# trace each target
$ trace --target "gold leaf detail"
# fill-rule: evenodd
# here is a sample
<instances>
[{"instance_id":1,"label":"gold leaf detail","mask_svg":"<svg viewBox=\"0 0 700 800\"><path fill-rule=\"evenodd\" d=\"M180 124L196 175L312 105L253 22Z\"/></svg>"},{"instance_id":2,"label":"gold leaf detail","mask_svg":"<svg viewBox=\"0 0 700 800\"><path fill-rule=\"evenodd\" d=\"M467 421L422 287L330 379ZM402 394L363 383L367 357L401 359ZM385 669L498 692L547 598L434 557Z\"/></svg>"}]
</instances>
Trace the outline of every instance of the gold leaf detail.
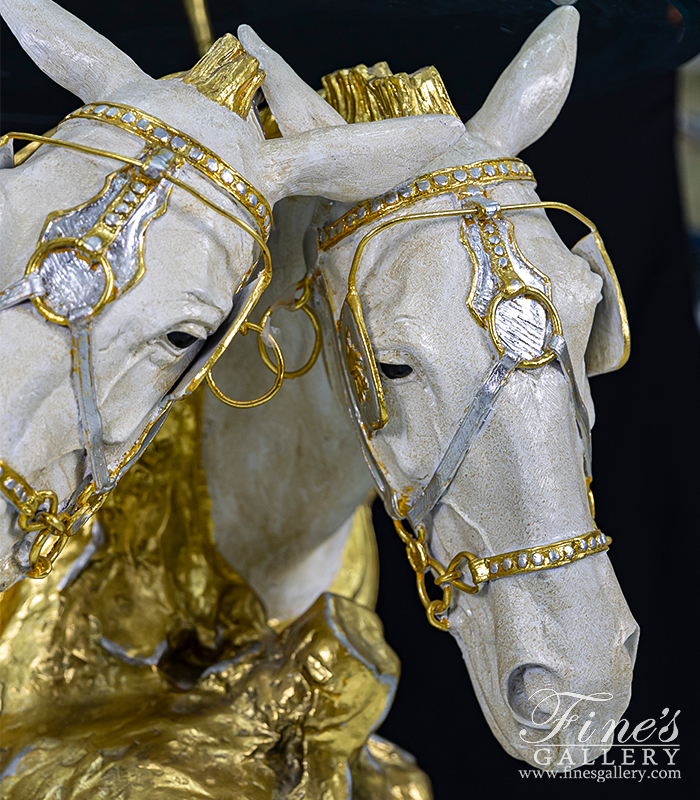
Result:
<instances>
[{"instance_id":1,"label":"gold leaf detail","mask_svg":"<svg viewBox=\"0 0 700 800\"><path fill-rule=\"evenodd\" d=\"M393 74L386 62L380 62L369 68L362 64L352 68L339 70L323 77L321 94L349 123L363 122L426 114L448 114L458 117L439 73L433 66L426 67L410 75L406 73Z\"/></svg>"},{"instance_id":2,"label":"gold leaf detail","mask_svg":"<svg viewBox=\"0 0 700 800\"><path fill-rule=\"evenodd\" d=\"M357 395L363 403L367 400L369 385L363 369L363 358L361 353L354 344L350 341L350 331L346 329L346 359L349 371L354 381Z\"/></svg>"},{"instance_id":3,"label":"gold leaf detail","mask_svg":"<svg viewBox=\"0 0 700 800\"><path fill-rule=\"evenodd\" d=\"M201 93L210 99L227 108L245 119L250 112L254 96L266 76L257 59L247 54L238 40L230 34L226 34L215 42L206 54L182 78L184 82L193 85Z\"/></svg>"},{"instance_id":4,"label":"gold leaf detail","mask_svg":"<svg viewBox=\"0 0 700 800\"><path fill-rule=\"evenodd\" d=\"M322 86L318 93L349 123L366 122L426 114L448 114L458 117L439 73L434 67L428 66L410 75L403 73L393 74L386 62L379 62L371 67L361 64L355 67L338 70L323 77ZM273 115L268 107L264 106L260 112L262 125L267 139L279 138L280 133Z\"/></svg>"}]
</instances>

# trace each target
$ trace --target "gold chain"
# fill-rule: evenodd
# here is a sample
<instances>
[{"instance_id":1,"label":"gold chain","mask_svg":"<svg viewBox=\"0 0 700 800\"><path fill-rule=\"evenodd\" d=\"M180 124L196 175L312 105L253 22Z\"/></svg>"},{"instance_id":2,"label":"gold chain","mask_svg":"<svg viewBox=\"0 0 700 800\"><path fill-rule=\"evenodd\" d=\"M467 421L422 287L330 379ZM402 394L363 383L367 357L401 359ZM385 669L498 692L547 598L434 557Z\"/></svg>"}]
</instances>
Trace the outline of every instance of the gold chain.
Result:
<instances>
[{"instance_id":1,"label":"gold chain","mask_svg":"<svg viewBox=\"0 0 700 800\"><path fill-rule=\"evenodd\" d=\"M29 556L30 568L28 576L34 578L44 578L50 573L56 560L71 537L77 533L100 508L107 498L108 494L96 495L94 485L88 485L80 495L72 513L62 512L57 514L50 508L48 512L38 512L36 525L42 524ZM58 505L54 492L47 492L43 494L51 494L55 504L51 503L53 510ZM20 515L19 526L26 531L30 529L23 527L23 521ZM44 549L48 543L48 550Z\"/></svg>"},{"instance_id":2,"label":"gold chain","mask_svg":"<svg viewBox=\"0 0 700 800\"><path fill-rule=\"evenodd\" d=\"M95 496L94 486L90 485L79 495L73 513L58 512L58 499L55 493L49 490L37 491L15 470L0 458L0 492L19 512L18 526L24 533L37 533L29 555L29 567L28 576L34 578L44 578L51 572L54 564L67 542L102 505L107 495ZM81 523L73 530L77 522Z\"/></svg>"}]
</instances>

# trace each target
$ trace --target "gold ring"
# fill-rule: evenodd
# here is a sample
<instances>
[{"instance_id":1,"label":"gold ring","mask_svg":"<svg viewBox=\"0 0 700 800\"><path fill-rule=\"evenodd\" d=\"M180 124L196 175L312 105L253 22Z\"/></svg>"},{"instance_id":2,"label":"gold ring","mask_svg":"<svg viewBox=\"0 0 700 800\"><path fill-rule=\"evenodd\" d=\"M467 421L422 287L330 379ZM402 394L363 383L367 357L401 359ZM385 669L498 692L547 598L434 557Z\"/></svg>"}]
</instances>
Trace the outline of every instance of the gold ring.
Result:
<instances>
[{"instance_id":1,"label":"gold ring","mask_svg":"<svg viewBox=\"0 0 700 800\"><path fill-rule=\"evenodd\" d=\"M551 321L553 332L559 336L563 335L561 323L557 311L550 299L542 292L532 287L523 286L514 293L506 295L502 288L489 305L486 318L488 331L495 348L500 356L504 355L505 349L496 330L495 319L495 311L503 300L512 300L521 296L530 297L538 302L543 306ZM539 357L529 360L523 360L518 364L518 368L531 369L543 366L557 357L557 353L549 347Z\"/></svg>"},{"instance_id":2,"label":"gold ring","mask_svg":"<svg viewBox=\"0 0 700 800\"><path fill-rule=\"evenodd\" d=\"M37 247L29 261L25 273L27 275L38 271L47 255L53 251L72 252L90 264L99 263L105 277L105 285L100 297L92 310L92 314L98 314L109 301L114 288L114 276L110 265L104 253L96 253L89 251L75 238L60 237L41 244ZM32 297L32 302L39 312L48 320L61 325L69 325L68 317L61 316L49 308L42 296Z\"/></svg>"},{"instance_id":3,"label":"gold ring","mask_svg":"<svg viewBox=\"0 0 700 800\"><path fill-rule=\"evenodd\" d=\"M277 361L276 376L275 382L273 386L265 395L250 401L237 401L230 398L223 394L215 382L210 370L207 372L206 379L209 386L214 395L222 402L227 405L236 408L252 408L263 404L273 397L280 389L284 381L284 360L280 347L274 338L270 336ZM248 328L256 332L260 338L263 331L262 325L246 322L240 329L241 335L247 335Z\"/></svg>"},{"instance_id":4,"label":"gold ring","mask_svg":"<svg viewBox=\"0 0 700 800\"><path fill-rule=\"evenodd\" d=\"M294 379L300 377L308 372L314 365L320 353L322 344L322 333L320 324L316 314L305 304L308 297L308 293L302 296L304 304L299 301L296 302L293 311L286 309L292 313L300 309L304 311L311 320L315 334L315 340L312 352L309 358L305 364L297 370L284 372L284 379ZM261 337L258 337L258 348L263 361L270 371L277 373L277 366L273 364L267 352L267 349ZM271 306L264 313L260 324L264 327L265 323L275 309Z\"/></svg>"},{"instance_id":5,"label":"gold ring","mask_svg":"<svg viewBox=\"0 0 700 800\"><path fill-rule=\"evenodd\" d=\"M59 534L54 531L47 530L38 535L34 542L30 551L29 558L30 569L27 573L27 576L34 579L39 579L47 577L50 573L56 560L64 548L69 538L66 534ZM41 551L48 540L50 536L57 536L56 540L50 548L48 554L44 555Z\"/></svg>"}]
</instances>

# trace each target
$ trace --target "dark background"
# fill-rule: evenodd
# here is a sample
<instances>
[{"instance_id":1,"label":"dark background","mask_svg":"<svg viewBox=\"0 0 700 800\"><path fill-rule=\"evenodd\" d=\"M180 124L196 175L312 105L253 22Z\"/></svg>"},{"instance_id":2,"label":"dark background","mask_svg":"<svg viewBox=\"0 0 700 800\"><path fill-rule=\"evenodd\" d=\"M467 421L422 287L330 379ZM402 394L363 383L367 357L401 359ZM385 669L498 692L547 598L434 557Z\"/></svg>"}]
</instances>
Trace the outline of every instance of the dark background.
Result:
<instances>
[{"instance_id":1,"label":"dark background","mask_svg":"<svg viewBox=\"0 0 700 800\"><path fill-rule=\"evenodd\" d=\"M700 7L697 2L579 0L582 17L579 64L569 100L551 130L522 155L538 177L540 197L568 202L598 223L621 282L632 328L632 359L622 371L591 380L597 416L594 438L594 487L599 527L616 539L610 555L624 593L642 630L631 703L626 716L632 724L660 716L662 708L679 709L681 782L566 782L519 778L518 770L527 766L506 755L490 733L471 688L455 641L427 625L402 547L381 508L375 507L382 575L378 610L385 624L387 639L403 660L403 674L394 706L380 732L416 755L433 780L436 798L466 797L479 786L488 794L514 790L523 798L627 791L637 797L686 796L693 766L692 723L695 671L690 669L697 647L697 601L693 585L697 556L697 456L700 440L695 415L700 379L700 341L691 316L690 260L679 200L674 153L675 67L700 51ZM530 31L555 6L547 1L362 0L332 5L325 0L209 1L215 37L247 21L316 88L325 73L344 66L387 60L393 70L411 72L430 63L438 67L461 117L471 117ZM198 56L179 0L63 0L63 5L112 40L154 77L190 67ZM1 30L1 129L43 133L79 103L56 86L30 62L3 23ZM562 226L563 237L572 245L582 232Z\"/></svg>"}]
</instances>

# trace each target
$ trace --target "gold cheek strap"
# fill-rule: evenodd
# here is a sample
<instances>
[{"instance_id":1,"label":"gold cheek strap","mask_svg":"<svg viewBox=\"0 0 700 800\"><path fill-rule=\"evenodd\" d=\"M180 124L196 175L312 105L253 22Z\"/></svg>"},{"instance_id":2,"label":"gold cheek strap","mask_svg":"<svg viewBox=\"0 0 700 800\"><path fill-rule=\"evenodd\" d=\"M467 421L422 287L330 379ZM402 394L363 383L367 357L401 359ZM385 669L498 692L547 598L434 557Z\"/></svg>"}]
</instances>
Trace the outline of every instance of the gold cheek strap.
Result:
<instances>
[{"instance_id":1,"label":"gold cheek strap","mask_svg":"<svg viewBox=\"0 0 700 800\"><path fill-rule=\"evenodd\" d=\"M431 625L443 630L449 628L449 621L439 616L448 612L453 588L469 593L476 593L481 583L495 578L564 565L585 555L607 549L608 544L602 535L589 549L586 538L577 552L571 539L550 545L546 551L541 547L528 548L501 556L479 559L471 553L461 553L454 557L447 568L429 554L425 524L451 484L476 437L488 422L498 396L514 371L521 368L538 368L557 358L564 374L569 380L577 425L584 447L584 470L588 486L590 482L590 432L587 412L579 394L557 311L547 294L524 283L509 263L496 263L495 273L500 283L489 304L486 316L486 327L499 358L476 393L428 484L409 499L399 495L390 486L369 447L368 438L380 425L366 424L370 381L376 380L378 388L375 395L384 400L355 282L360 259L367 244L375 235L405 221L446 217L483 218L489 227L499 212L551 207L570 209L562 204L542 202L494 207L488 212L481 207L417 214L383 222L363 237L357 248L348 279L348 295L341 315L338 342L341 349L345 346L345 371L347 391L355 410L353 416L360 424L365 455L375 474L381 476L379 486L386 508L395 519L395 527L405 544L409 561L416 575L417 588ZM512 353L503 344L497 327L496 314L499 305L520 297L530 298L541 306L550 325L541 355L529 359ZM437 575L436 584L442 588L443 598L438 601L431 600L425 586L425 574L429 568ZM458 565L466 558L474 583L468 585L463 579ZM365 366L359 382L356 372L363 357L374 371ZM354 362L349 357L348 346L357 343Z\"/></svg>"}]
</instances>

